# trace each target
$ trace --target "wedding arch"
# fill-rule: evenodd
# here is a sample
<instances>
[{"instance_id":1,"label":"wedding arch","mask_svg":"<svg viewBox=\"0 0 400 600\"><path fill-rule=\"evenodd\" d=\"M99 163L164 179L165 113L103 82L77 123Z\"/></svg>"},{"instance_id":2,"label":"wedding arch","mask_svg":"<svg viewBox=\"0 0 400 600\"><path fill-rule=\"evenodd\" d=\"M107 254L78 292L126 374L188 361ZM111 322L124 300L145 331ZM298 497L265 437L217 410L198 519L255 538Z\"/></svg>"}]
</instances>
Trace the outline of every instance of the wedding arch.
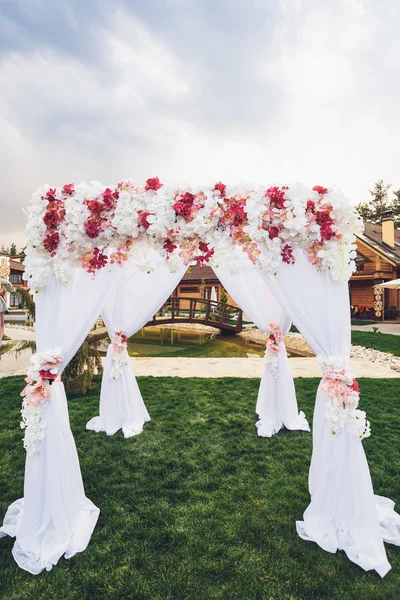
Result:
<instances>
[{"instance_id":1,"label":"wedding arch","mask_svg":"<svg viewBox=\"0 0 400 600\"><path fill-rule=\"evenodd\" d=\"M112 341L108 350L102 384L99 414L86 427L111 434L121 429L126 437L139 433L149 417L126 356L126 339L154 313L172 291L191 262L213 265L224 286L267 336L266 362L257 405L259 434L269 436L282 429L308 429L306 418L298 409L282 339L292 320L316 353L323 374L317 393L313 425L313 449L309 479L311 500L302 520L296 523L298 534L333 553L342 548L351 560L366 570L374 569L383 577L390 569L383 541L400 545L400 518L390 500L375 495L361 440L371 433L365 413L358 409L359 387L350 370L350 317L347 280L354 269L355 237L362 225L349 200L338 191L316 186L311 189L299 184L267 187L248 185L230 187L221 183L200 187L165 187L156 176L141 187L127 180L109 189L97 182L53 188L42 186L33 196L28 207L26 272L36 303L37 352L32 358L23 395L22 420L26 458L24 497L9 505L0 534L16 537L12 553L19 566L34 574L53 567L63 554L67 559L87 547L100 511L85 495L77 453L69 424L67 401L60 375L92 327L98 315L102 314Z\"/></svg>"}]
</instances>

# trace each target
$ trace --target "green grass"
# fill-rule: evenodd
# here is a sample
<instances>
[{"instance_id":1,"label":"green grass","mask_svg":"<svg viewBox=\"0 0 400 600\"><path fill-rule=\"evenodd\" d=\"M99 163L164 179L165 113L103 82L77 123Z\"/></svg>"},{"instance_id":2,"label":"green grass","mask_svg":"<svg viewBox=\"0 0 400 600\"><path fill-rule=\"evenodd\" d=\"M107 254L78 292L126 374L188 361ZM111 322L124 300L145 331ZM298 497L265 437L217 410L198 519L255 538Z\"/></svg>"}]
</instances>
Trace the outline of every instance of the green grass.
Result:
<instances>
[{"instance_id":1,"label":"green grass","mask_svg":"<svg viewBox=\"0 0 400 600\"><path fill-rule=\"evenodd\" d=\"M211 600L223 598L228 600L399 599L400 573L400 550L387 545L388 556L393 569L382 581L374 571L367 573L349 561L343 552L333 555L297 537L294 521L300 518L308 503L307 479L311 450L311 435L304 432L282 432L270 439L256 437L254 425L258 380L218 379L140 378L139 384L153 420L138 437L125 441L120 433L112 437L85 431L86 421L97 413L98 388L85 398L73 397L69 403L71 424L76 441L87 495L101 510L101 515L88 549L69 560L61 559L54 569L34 577L16 567L11 554L13 539L0 539L0 597L4 600L44 599ZM361 380L362 408L366 409L372 426L372 437L364 441L376 492L399 502L400 450L398 380ZM20 401L19 394L24 382L22 377L0 380L0 514L4 515L7 505L22 494L24 463L25 458L18 426ZM318 380L314 379L296 379L299 406L311 418Z\"/></svg>"},{"instance_id":2,"label":"green grass","mask_svg":"<svg viewBox=\"0 0 400 600\"><path fill-rule=\"evenodd\" d=\"M380 333L381 332L374 332L352 331L351 334L353 344L375 349L384 352L388 352L400 357L400 336L396 335Z\"/></svg>"},{"instance_id":3,"label":"green grass","mask_svg":"<svg viewBox=\"0 0 400 600\"><path fill-rule=\"evenodd\" d=\"M373 325L377 323L376 321L370 320L362 320L352 319L351 321L351 325L356 326L362 326Z\"/></svg>"}]
</instances>

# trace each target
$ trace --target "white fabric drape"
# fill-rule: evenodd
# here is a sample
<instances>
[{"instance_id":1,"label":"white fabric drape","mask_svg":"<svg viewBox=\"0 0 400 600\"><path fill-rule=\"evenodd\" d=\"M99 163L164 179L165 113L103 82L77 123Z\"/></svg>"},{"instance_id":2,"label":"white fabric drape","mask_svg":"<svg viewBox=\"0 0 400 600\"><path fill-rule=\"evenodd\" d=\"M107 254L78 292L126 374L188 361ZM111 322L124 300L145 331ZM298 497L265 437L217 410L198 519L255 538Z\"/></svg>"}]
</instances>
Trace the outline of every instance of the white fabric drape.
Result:
<instances>
[{"instance_id":1,"label":"white fabric drape","mask_svg":"<svg viewBox=\"0 0 400 600\"><path fill-rule=\"evenodd\" d=\"M368 466L361 440L353 438L346 429L335 436L325 422L325 405L330 401L320 384L317 394L313 425L313 450L309 481L311 502L304 514L304 520L297 523L297 531L303 539L315 541L324 549L331 552L343 549L351 560L366 570L375 569L382 577L390 570L383 541L400 545L400 518L394 511L391 501L374 495ZM275 276L263 273L263 277L281 305L295 322L300 331L321 360L331 357L338 357L345 361L350 357L350 314L348 284L344 281L334 281L328 272L318 270L308 262L306 254L298 250L295 265L283 265Z\"/></svg>"},{"instance_id":2,"label":"white fabric drape","mask_svg":"<svg viewBox=\"0 0 400 600\"><path fill-rule=\"evenodd\" d=\"M303 412L299 414L293 379L285 347L282 342L283 349L278 354L278 372L275 378L265 360L257 401L256 410L260 420L256 423L258 435L264 437L270 437L284 427L290 430L310 430L308 423ZM251 319L261 331L265 332L269 329L269 324L275 322L279 327L285 336L291 325L291 320L276 300L258 271L240 250L241 256L239 256L240 265L238 274L231 274L226 268L220 267L214 269L224 287L235 301Z\"/></svg>"},{"instance_id":3,"label":"white fabric drape","mask_svg":"<svg viewBox=\"0 0 400 600\"><path fill-rule=\"evenodd\" d=\"M143 327L159 309L169 297L183 276L187 267L183 266L175 273L171 273L164 261L159 261L154 271L149 273L140 271L136 267L125 266L124 271L124 276L119 285L118 289L110 296L109 300L102 310L102 316L108 331L110 338L118 331L122 331L129 337L133 335ZM102 380L100 400L99 415L93 418L87 423L86 428L97 432L104 431L109 435L113 435L121 428L126 439L142 432L144 423L151 420L142 398L132 367L131 361L123 366L117 379L112 379L110 374L112 366L112 347L110 343L107 352Z\"/></svg>"},{"instance_id":4,"label":"white fabric drape","mask_svg":"<svg viewBox=\"0 0 400 600\"><path fill-rule=\"evenodd\" d=\"M44 569L50 570L64 553L67 559L86 548L98 518L99 510L85 495L77 453L69 422L66 396L63 383L55 381L51 387L51 396L46 407L46 435L37 454L27 455L25 473L24 498L16 501L8 508L0 534L16 537L12 554L19 566L33 574L38 574ZM36 339L38 352L61 346L63 359L61 369L65 368L86 337L101 310L109 292L117 283L120 274L115 270L110 272L107 268L93 277L80 268L76 268L67 286L60 285L52 274L49 279L47 287L35 295L36 307Z\"/></svg>"}]
</instances>

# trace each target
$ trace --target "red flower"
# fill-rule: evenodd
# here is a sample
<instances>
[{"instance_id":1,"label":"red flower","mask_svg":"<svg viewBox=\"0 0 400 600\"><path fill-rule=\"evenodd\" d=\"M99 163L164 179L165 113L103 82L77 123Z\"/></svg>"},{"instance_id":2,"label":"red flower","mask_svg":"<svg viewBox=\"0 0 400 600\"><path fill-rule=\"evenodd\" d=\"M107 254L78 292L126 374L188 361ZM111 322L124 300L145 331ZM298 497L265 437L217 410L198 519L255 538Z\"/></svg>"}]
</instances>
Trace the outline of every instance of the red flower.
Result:
<instances>
[{"instance_id":1,"label":"red flower","mask_svg":"<svg viewBox=\"0 0 400 600\"><path fill-rule=\"evenodd\" d=\"M188 204L192 204L196 196L189 192L187 192L183 195L181 195L181 201Z\"/></svg>"},{"instance_id":2,"label":"red flower","mask_svg":"<svg viewBox=\"0 0 400 600\"><path fill-rule=\"evenodd\" d=\"M98 247L95 247L94 250L93 254L93 258L91 259L90 263L93 268L94 269L98 270L102 268L107 264L108 260L108 259L107 255L103 254Z\"/></svg>"},{"instance_id":3,"label":"red flower","mask_svg":"<svg viewBox=\"0 0 400 600\"><path fill-rule=\"evenodd\" d=\"M184 193L186 194L181 195L180 199L172 205L177 215L182 216L186 221L190 219L192 212L193 207L193 203L195 199L194 195L188 192Z\"/></svg>"},{"instance_id":4,"label":"red flower","mask_svg":"<svg viewBox=\"0 0 400 600\"><path fill-rule=\"evenodd\" d=\"M274 226L272 226L268 228L269 239L273 239L279 236L280 231L278 227Z\"/></svg>"},{"instance_id":5,"label":"red flower","mask_svg":"<svg viewBox=\"0 0 400 600\"><path fill-rule=\"evenodd\" d=\"M280 190L279 187L275 186L268 189L267 190L265 194L270 200L270 204L275 206L279 209L283 209L284 207L285 196L285 192Z\"/></svg>"},{"instance_id":6,"label":"red flower","mask_svg":"<svg viewBox=\"0 0 400 600\"><path fill-rule=\"evenodd\" d=\"M63 186L62 191L62 193L68 195L72 195L74 192L74 184L70 183L72 184L67 184Z\"/></svg>"},{"instance_id":7,"label":"red flower","mask_svg":"<svg viewBox=\"0 0 400 600\"><path fill-rule=\"evenodd\" d=\"M150 226L152 224L147 221L147 217L153 213L146 211L139 210L141 211L138 211L138 224L143 227L147 230Z\"/></svg>"},{"instance_id":8,"label":"red flower","mask_svg":"<svg viewBox=\"0 0 400 600\"><path fill-rule=\"evenodd\" d=\"M281 252L282 260L285 263L290 264L294 264L295 262L295 258L293 254L293 251L290 245L286 244L283 248Z\"/></svg>"},{"instance_id":9,"label":"red flower","mask_svg":"<svg viewBox=\"0 0 400 600\"><path fill-rule=\"evenodd\" d=\"M199 255L194 257L194 260L196 260L197 264L201 266L202 265L209 261L209 260L214 253L214 249L209 249L208 244L204 242L200 241L199 244L199 250L205 254L203 255Z\"/></svg>"},{"instance_id":10,"label":"red flower","mask_svg":"<svg viewBox=\"0 0 400 600\"><path fill-rule=\"evenodd\" d=\"M46 198L49 202L53 202L56 201L56 190L54 187L53 189L49 189L47 193L46 194Z\"/></svg>"},{"instance_id":11,"label":"red flower","mask_svg":"<svg viewBox=\"0 0 400 600\"><path fill-rule=\"evenodd\" d=\"M103 203L101 203L98 199L88 200L87 203L88 209L93 213L97 213L97 214L101 213L104 209L105 207Z\"/></svg>"},{"instance_id":12,"label":"red flower","mask_svg":"<svg viewBox=\"0 0 400 600\"><path fill-rule=\"evenodd\" d=\"M152 190L156 191L162 187L163 187L163 185L160 181L158 177L153 177L155 178L149 178L146 182L145 190L148 191L148 190Z\"/></svg>"},{"instance_id":13,"label":"red flower","mask_svg":"<svg viewBox=\"0 0 400 600\"><path fill-rule=\"evenodd\" d=\"M353 382L351 386L349 387L356 392L357 392L361 391L359 389L359 385L357 380L353 380Z\"/></svg>"},{"instance_id":14,"label":"red flower","mask_svg":"<svg viewBox=\"0 0 400 600\"><path fill-rule=\"evenodd\" d=\"M171 240L169 239L167 239L164 244L163 247L167 252L168 253L172 253L177 247L177 245L173 244Z\"/></svg>"},{"instance_id":15,"label":"red flower","mask_svg":"<svg viewBox=\"0 0 400 600\"><path fill-rule=\"evenodd\" d=\"M43 379L54 380L57 378L57 374L54 374L49 371L41 370L39 372L41 378Z\"/></svg>"},{"instance_id":16,"label":"red flower","mask_svg":"<svg viewBox=\"0 0 400 600\"><path fill-rule=\"evenodd\" d=\"M60 222L60 216L57 210L55 209L49 209L45 214L43 218L44 223L45 223L47 228L57 227L57 226Z\"/></svg>"},{"instance_id":17,"label":"red flower","mask_svg":"<svg viewBox=\"0 0 400 600\"><path fill-rule=\"evenodd\" d=\"M57 247L58 247L60 240L59 234L56 230L55 232L49 233L46 237L43 242L44 248L53 256L55 255Z\"/></svg>"},{"instance_id":18,"label":"red flower","mask_svg":"<svg viewBox=\"0 0 400 600\"><path fill-rule=\"evenodd\" d=\"M89 218L84 224L85 229L87 234L89 238L93 239L97 237L103 231L102 224L102 220L98 218L94 217L95 218Z\"/></svg>"},{"instance_id":19,"label":"red flower","mask_svg":"<svg viewBox=\"0 0 400 600\"><path fill-rule=\"evenodd\" d=\"M110 188L107 188L102 194L103 202L104 200L104 205L108 208L113 208L115 205L115 199L116 201L119 197L119 193L117 189L113 193Z\"/></svg>"},{"instance_id":20,"label":"red flower","mask_svg":"<svg viewBox=\"0 0 400 600\"><path fill-rule=\"evenodd\" d=\"M318 225L320 225L321 240L328 240L335 236L335 233L332 227L334 225L334 221L330 216L330 209L325 210L317 212L316 221Z\"/></svg>"},{"instance_id":21,"label":"red flower","mask_svg":"<svg viewBox=\"0 0 400 600\"><path fill-rule=\"evenodd\" d=\"M192 210L192 205L181 201L177 201L173 206L174 209L177 215L182 216L185 220L189 220L191 216Z\"/></svg>"},{"instance_id":22,"label":"red flower","mask_svg":"<svg viewBox=\"0 0 400 600\"><path fill-rule=\"evenodd\" d=\"M315 212L315 202L308 200L307 203L307 211L309 211L313 213Z\"/></svg>"},{"instance_id":23,"label":"red flower","mask_svg":"<svg viewBox=\"0 0 400 600\"><path fill-rule=\"evenodd\" d=\"M315 191L322 195L327 193L328 191L328 189L324 187L317 185L313 187L313 191Z\"/></svg>"},{"instance_id":24,"label":"red flower","mask_svg":"<svg viewBox=\"0 0 400 600\"><path fill-rule=\"evenodd\" d=\"M202 241L199 242L199 247L200 251L204 252L208 252L209 251L208 244Z\"/></svg>"},{"instance_id":25,"label":"red flower","mask_svg":"<svg viewBox=\"0 0 400 600\"><path fill-rule=\"evenodd\" d=\"M241 225L246 218L246 214L244 208L243 202L239 201L232 203L230 207L231 214L233 217L233 225L236 226Z\"/></svg>"},{"instance_id":26,"label":"red flower","mask_svg":"<svg viewBox=\"0 0 400 600\"><path fill-rule=\"evenodd\" d=\"M215 186L213 191L219 191L222 198L224 198L226 194L226 185L220 182L218 182Z\"/></svg>"}]
</instances>

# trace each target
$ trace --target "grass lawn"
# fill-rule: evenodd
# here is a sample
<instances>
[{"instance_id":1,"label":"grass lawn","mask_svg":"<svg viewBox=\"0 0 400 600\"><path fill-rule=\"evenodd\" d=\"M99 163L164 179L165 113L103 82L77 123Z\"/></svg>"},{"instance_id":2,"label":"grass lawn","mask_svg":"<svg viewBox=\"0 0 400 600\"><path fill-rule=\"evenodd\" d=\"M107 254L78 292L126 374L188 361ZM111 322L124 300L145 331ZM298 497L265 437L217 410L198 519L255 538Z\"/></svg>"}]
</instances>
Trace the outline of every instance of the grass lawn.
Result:
<instances>
[{"instance_id":1,"label":"grass lawn","mask_svg":"<svg viewBox=\"0 0 400 600\"><path fill-rule=\"evenodd\" d=\"M101 515L88 549L69 560L61 559L53 570L34 577L18 568L11 555L13 539L0 539L0 599L73 599L230 600L383 599L394 600L400 597L400 550L387 545L388 556L393 568L383 581L375 572L367 573L349 561L343 552L332 555L298 537L294 526L308 504L307 477L311 451L311 435L304 432L282 432L270 439L256 437L254 425L258 380L217 379L139 378L139 384L153 420L138 437L125 441L120 433L112 437L85 431L86 421L97 413L99 386L89 396L71 398L69 404L72 428L76 439L87 496L101 509ZM367 410L372 427L372 437L364 441L376 491L400 503L400 454L398 380L362 380L362 408ZM18 426L22 377L0 379L0 516L8 504L22 495L25 455ZM299 406L311 418L318 379L296 379Z\"/></svg>"},{"instance_id":2,"label":"grass lawn","mask_svg":"<svg viewBox=\"0 0 400 600\"><path fill-rule=\"evenodd\" d=\"M381 332L374 332L352 331L351 334L352 344L357 345L364 346L368 348L372 348L384 352L388 352L400 357L400 336L396 335L380 333ZM399 597L400 599L400 592Z\"/></svg>"}]
</instances>

